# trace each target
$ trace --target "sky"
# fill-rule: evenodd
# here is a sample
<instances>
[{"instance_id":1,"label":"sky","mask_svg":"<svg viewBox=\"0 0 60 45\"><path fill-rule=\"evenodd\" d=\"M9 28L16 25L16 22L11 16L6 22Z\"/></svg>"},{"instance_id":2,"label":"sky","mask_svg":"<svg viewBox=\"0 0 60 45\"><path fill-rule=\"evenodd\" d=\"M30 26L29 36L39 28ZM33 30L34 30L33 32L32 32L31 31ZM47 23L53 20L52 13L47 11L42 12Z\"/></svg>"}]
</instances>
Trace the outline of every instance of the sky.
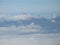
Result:
<instances>
[{"instance_id":1,"label":"sky","mask_svg":"<svg viewBox=\"0 0 60 45\"><path fill-rule=\"evenodd\" d=\"M24 12L29 13L33 13L40 12L38 13L43 12L60 12L60 0L0 0L0 13L24 13Z\"/></svg>"},{"instance_id":2,"label":"sky","mask_svg":"<svg viewBox=\"0 0 60 45\"><path fill-rule=\"evenodd\" d=\"M0 45L60 45L60 13L59 14L60 10L60 0L0 0ZM38 16L36 13L43 13L42 15L39 14ZM29 13L35 13L34 15ZM59 16L57 16L58 14ZM56 13L57 12L59 13ZM50 14L51 13L53 14Z\"/></svg>"}]
</instances>

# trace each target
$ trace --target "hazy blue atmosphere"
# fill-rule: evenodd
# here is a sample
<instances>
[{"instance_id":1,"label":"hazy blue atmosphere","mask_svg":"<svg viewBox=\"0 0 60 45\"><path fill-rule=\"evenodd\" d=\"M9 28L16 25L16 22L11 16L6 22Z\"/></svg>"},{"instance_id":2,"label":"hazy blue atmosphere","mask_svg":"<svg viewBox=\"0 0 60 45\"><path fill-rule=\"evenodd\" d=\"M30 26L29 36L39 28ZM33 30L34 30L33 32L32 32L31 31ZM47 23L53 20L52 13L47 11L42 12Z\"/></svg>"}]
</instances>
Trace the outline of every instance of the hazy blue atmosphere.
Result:
<instances>
[{"instance_id":1,"label":"hazy blue atmosphere","mask_svg":"<svg viewBox=\"0 0 60 45\"><path fill-rule=\"evenodd\" d=\"M60 45L60 0L0 0L0 45Z\"/></svg>"},{"instance_id":2,"label":"hazy blue atmosphere","mask_svg":"<svg viewBox=\"0 0 60 45\"><path fill-rule=\"evenodd\" d=\"M19 13L23 12L21 13L25 12L29 13L33 13L36 12L34 13L39 12L59 12L60 10L60 0L0 0L0 13Z\"/></svg>"}]
</instances>

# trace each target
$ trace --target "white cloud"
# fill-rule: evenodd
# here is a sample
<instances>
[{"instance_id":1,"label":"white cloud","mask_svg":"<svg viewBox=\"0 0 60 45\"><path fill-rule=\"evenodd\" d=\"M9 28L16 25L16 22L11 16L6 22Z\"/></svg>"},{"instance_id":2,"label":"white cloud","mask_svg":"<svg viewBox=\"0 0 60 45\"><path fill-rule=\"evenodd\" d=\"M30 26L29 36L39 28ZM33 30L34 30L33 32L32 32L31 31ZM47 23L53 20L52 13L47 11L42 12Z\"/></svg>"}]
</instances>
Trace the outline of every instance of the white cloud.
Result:
<instances>
[{"instance_id":1,"label":"white cloud","mask_svg":"<svg viewBox=\"0 0 60 45\"><path fill-rule=\"evenodd\" d=\"M19 15L0 15L0 20L1 18L0 23L3 19L4 22L4 20L9 21L14 21L23 20L27 20L33 18L40 18L38 16L34 16L29 14L21 14Z\"/></svg>"},{"instance_id":2,"label":"white cloud","mask_svg":"<svg viewBox=\"0 0 60 45\"><path fill-rule=\"evenodd\" d=\"M41 27L38 25L34 25L36 24L32 23L29 25L25 26L21 28L22 30L20 31L27 32L35 32L40 31Z\"/></svg>"},{"instance_id":3,"label":"white cloud","mask_svg":"<svg viewBox=\"0 0 60 45\"><path fill-rule=\"evenodd\" d=\"M15 21L24 20L28 20L32 18L43 18L41 17L51 20L53 22L55 22L55 20L52 20L56 18L56 14L55 13L51 15L45 15L47 16L42 15L44 16L40 15L41 16L34 15L26 14L14 15L7 15L1 14L0 17L0 23L4 22L4 20L7 21Z\"/></svg>"},{"instance_id":4,"label":"white cloud","mask_svg":"<svg viewBox=\"0 0 60 45\"><path fill-rule=\"evenodd\" d=\"M60 45L60 33L56 34L39 34L27 35L22 35L24 36L19 35L19 36L15 38L16 34L12 39L12 36L7 35L9 36L2 36L4 37L0 39L0 45Z\"/></svg>"},{"instance_id":5,"label":"white cloud","mask_svg":"<svg viewBox=\"0 0 60 45\"><path fill-rule=\"evenodd\" d=\"M50 21L56 23L56 20L53 18L49 19Z\"/></svg>"},{"instance_id":6,"label":"white cloud","mask_svg":"<svg viewBox=\"0 0 60 45\"><path fill-rule=\"evenodd\" d=\"M32 24L25 26L24 25L22 26L15 27L17 26L13 25L9 27L0 27L0 31L10 31L8 30L12 31L10 30L14 31L25 32L37 32L41 30L43 28L41 26L37 25L34 24L34 23L30 23Z\"/></svg>"},{"instance_id":7,"label":"white cloud","mask_svg":"<svg viewBox=\"0 0 60 45\"><path fill-rule=\"evenodd\" d=\"M13 16L7 18L10 20L14 20L12 21L17 20L24 20L30 18L30 16L28 15L17 15Z\"/></svg>"}]
</instances>

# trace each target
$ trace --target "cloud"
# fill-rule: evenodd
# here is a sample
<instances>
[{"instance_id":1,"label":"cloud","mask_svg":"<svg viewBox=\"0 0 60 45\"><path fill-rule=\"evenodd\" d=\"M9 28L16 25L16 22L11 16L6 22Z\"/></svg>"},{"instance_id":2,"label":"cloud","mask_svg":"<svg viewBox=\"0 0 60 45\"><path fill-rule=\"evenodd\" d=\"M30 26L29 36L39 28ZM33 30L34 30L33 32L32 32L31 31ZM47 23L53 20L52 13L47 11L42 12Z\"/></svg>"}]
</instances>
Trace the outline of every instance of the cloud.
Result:
<instances>
[{"instance_id":1,"label":"cloud","mask_svg":"<svg viewBox=\"0 0 60 45\"><path fill-rule=\"evenodd\" d=\"M0 22L5 21L3 20L8 21L14 21L23 20L27 20L33 18L40 18L38 16L34 16L29 14L22 14L18 15L0 15L0 20L1 18Z\"/></svg>"},{"instance_id":2,"label":"cloud","mask_svg":"<svg viewBox=\"0 0 60 45\"><path fill-rule=\"evenodd\" d=\"M57 33L51 34L37 34L23 35L14 35L17 33L27 33L36 32L34 33L38 32L42 32L40 31L47 32L47 30L43 30L41 26L39 25L34 24L36 23L31 22L30 24L25 26L23 25L21 25L17 27L16 25L12 25L8 27L0 27L0 45L60 45L60 33L55 34ZM33 18L41 18L37 16L27 15L10 15L12 16L8 15L1 15L0 18L0 23L3 23L5 21L14 21L23 20L27 20ZM19 22L17 23L21 23L23 22ZM53 22L54 22L54 21L53 20ZM56 32L56 29L55 30ZM1 36L1 34L2 34L2 35ZM5 34L7 35L4 35ZM10 34L11 34L11 35L10 36Z\"/></svg>"},{"instance_id":3,"label":"cloud","mask_svg":"<svg viewBox=\"0 0 60 45\"><path fill-rule=\"evenodd\" d=\"M24 32L25 33L34 32L38 32L43 28L41 26L37 25L32 22L31 24L24 26L25 25L21 26L15 27L17 26L13 25L9 27L0 27L0 32L3 31L1 32L8 31L12 31L16 32L16 30L18 34L18 32L23 33Z\"/></svg>"},{"instance_id":4,"label":"cloud","mask_svg":"<svg viewBox=\"0 0 60 45\"><path fill-rule=\"evenodd\" d=\"M22 25L21 27L21 25L17 27L15 26L17 25L12 24L11 26L5 27L1 27L0 25L0 31L12 31L10 30L14 31L25 32L37 32L41 27L38 25L34 25L36 24L32 23L26 26ZM4 23L4 21L9 21L7 22L12 21L19 21L18 23L23 23L21 22L18 20L28 20L32 18L38 18L38 16L34 16L27 14L23 13L25 14L15 15L3 15L5 14L2 15L1 13L0 18L0 23Z\"/></svg>"},{"instance_id":5,"label":"cloud","mask_svg":"<svg viewBox=\"0 0 60 45\"><path fill-rule=\"evenodd\" d=\"M51 22L56 23L56 20L54 19L50 19Z\"/></svg>"},{"instance_id":6,"label":"cloud","mask_svg":"<svg viewBox=\"0 0 60 45\"><path fill-rule=\"evenodd\" d=\"M15 21L24 20L28 20L32 18L41 19L39 18L43 18L53 21L51 22L55 22L54 18L55 19L56 18L56 14L54 13L51 15L45 15L47 16L41 15L32 15L24 13L23 13L19 15L9 15L7 14L3 15L5 14L0 14L0 23L3 23L5 21Z\"/></svg>"},{"instance_id":7,"label":"cloud","mask_svg":"<svg viewBox=\"0 0 60 45\"><path fill-rule=\"evenodd\" d=\"M38 25L33 24L35 23L31 23L31 24L24 27L22 29L23 32L36 32L40 31L41 27Z\"/></svg>"},{"instance_id":8,"label":"cloud","mask_svg":"<svg viewBox=\"0 0 60 45\"><path fill-rule=\"evenodd\" d=\"M39 34L27 35L20 36L22 35L20 35L16 37L16 35L14 36L9 36L11 35L5 36L2 37L4 38L0 38L0 45L60 45L60 33L56 34Z\"/></svg>"},{"instance_id":9,"label":"cloud","mask_svg":"<svg viewBox=\"0 0 60 45\"><path fill-rule=\"evenodd\" d=\"M5 30L8 31L9 30L9 31L15 31L15 32L18 31L18 32L41 32L41 33L49 33L50 32L50 33L56 33L59 32L59 29L58 30L56 26L58 26L56 21L55 21L56 20L56 17L54 16L48 19L48 17L43 17L42 19L41 16L38 16L36 15L36 16L30 15L30 14L20 14L20 15L2 15L0 16L0 31L3 31L4 30L5 31ZM54 14L55 15L55 14ZM39 18L39 19L38 19ZM55 18L55 19L54 18ZM56 28L55 27L56 27ZM59 28L59 27L58 28Z\"/></svg>"},{"instance_id":10,"label":"cloud","mask_svg":"<svg viewBox=\"0 0 60 45\"><path fill-rule=\"evenodd\" d=\"M28 19L32 16L26 15L17 15L13 16L7 18L10 20L14 20L12 21L17 20L23 20Z\"/></svg>"}]
</instances>

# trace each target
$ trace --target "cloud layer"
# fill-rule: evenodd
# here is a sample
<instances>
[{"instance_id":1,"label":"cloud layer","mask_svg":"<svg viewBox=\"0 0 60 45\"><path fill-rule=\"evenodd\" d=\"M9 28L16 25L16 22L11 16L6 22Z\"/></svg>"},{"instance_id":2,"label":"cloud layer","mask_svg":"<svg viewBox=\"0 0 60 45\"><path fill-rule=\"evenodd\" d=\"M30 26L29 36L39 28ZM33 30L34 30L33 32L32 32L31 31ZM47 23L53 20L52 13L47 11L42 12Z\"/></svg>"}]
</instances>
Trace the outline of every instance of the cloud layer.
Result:
<instances>
[{"instance_id":1,"label":"cloud layer","mask_svg":"<svg viewBox=\"0 0 60 45\"><path fill-rule=\"evenodd\" d=\"M47 17L35 16L27 14L22 14L20 15L1 15L0 18L0 45L60 45L60 19L59 21L60 17L54 17L56 16L51 17Z\"/></svg>"},{"instance_id":2,"label":"cloud layer","mask_svg":"<svg viewBox=\"0 0 60 45\"><path fill-rule=\"evenodd\" d=\"M36 34L30 35L26 35L20 36L22 35L16 36L18 35L12 36L13 35L9 36L11 35L4 36L0 36L3 38L0 38L0 45L60 45L60 38L59 34L60 36L59 32L58 34Z\"/></svg>"},{"instance_id":3,"label":"cloud layer","mask_svg":"<svg viewBox=\"0 0 60 45\"><path fill-rule=\"evenodd\" d=\"M11 32L15 34L16 33L32 33L33 32L38 33L36 32L41 33L43 32L44 34L45 32L48 33L52 33L50 32L55 33L56 33L60 32L60 30L59 25L60 27L59 19L60 17L56 17L54 13L52 17L51 16L47 17L37 16L38 15L34 16L36 15L32 15L24 13L23 14L17 15L1 15L0 18L0 33L2 33L3 35L3 31L5 35L6 34L8 33L6 32L10 33L11 33Z\"/></svg>"},{"instance_id":4,"label":"cloud layer","mask_svg":"<svg viewBox=\"0 0 60 45\"><path fill-rule=\"evenodd\" d=\"M4 20L8 21L6 20L11 21L15 21L22 20L26 20L32 18L40 18L37 16L31 16L33 15L22 13L24 14L16 15L0 15L0 19L3 20Z\"/></svg>"}]
</instances>

